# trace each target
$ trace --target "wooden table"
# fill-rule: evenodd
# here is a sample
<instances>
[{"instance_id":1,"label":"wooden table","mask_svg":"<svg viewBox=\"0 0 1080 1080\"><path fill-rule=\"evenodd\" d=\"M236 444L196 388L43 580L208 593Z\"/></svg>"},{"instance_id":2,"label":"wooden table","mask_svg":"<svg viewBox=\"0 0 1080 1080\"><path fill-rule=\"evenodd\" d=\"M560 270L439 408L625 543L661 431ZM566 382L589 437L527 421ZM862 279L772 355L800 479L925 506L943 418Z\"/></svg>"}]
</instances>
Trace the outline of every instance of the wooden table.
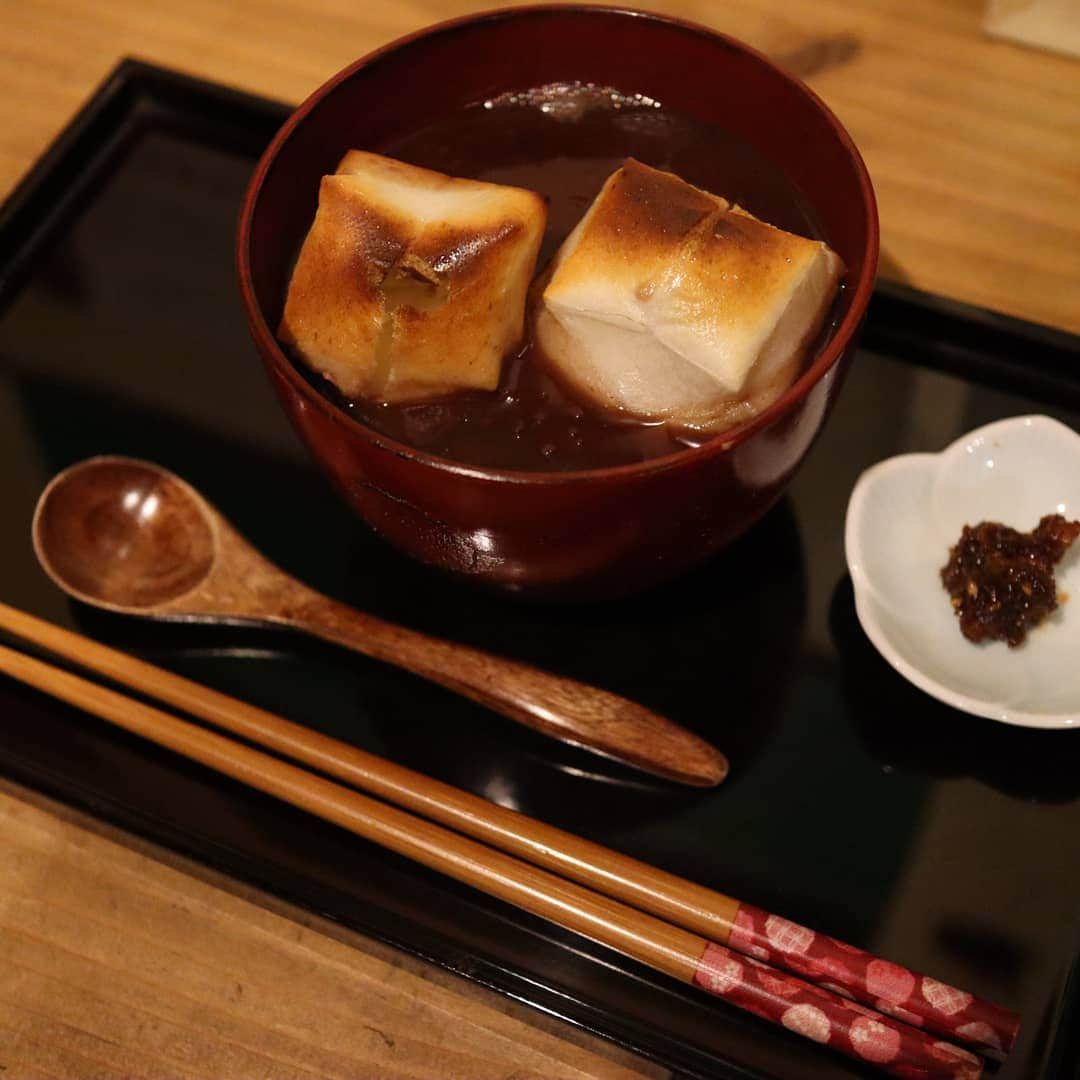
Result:
<instances>
[{"instance_id":1,"label":"wooden table","mask_svg":"<svg viewBox=\"0 0 1080 1080\"><path fill-rule=\"evenodd\" d=\"M598 1040L589 1039L506 1000L238 886L9 785L0 783L0 1074L7 1080L132 1080L136 1077L290 1080L297 1078L471 1080L637 1080L668 1075Z\"/></svg>"},{"instance_id":2,"label":"wooden table","mask_svg":"<svg viewBox=\"0 0 1080 1080\"><path fill-rule=\"evenodd\" d=\"M661 1075L655 1069L492 996L237 887L8 785L0 788L0 1070L5 1078L170 1076L605 1077ZM710 24L754 44L808 80L848 126L869 164L882 209L884 276L1002 311L1080 333L1080 62L990 39L981 34L982 5L972 0L733 0L719 6L697 0L646 5ZM6 193L121 56L133 55L284 100L299 100L332 73L376 45L428 23L488 5L456 0L357 3L353 0L191 0L182 6L160 0L0 0L0 193Z\"/></svg>"},{"instance_id":3,"label":"wooden table","mask_svg":"<svg viewBox=\"0 0 1080 1080\"><path fill-rule=\"evenodd\" d=\"M721 5L699 0L642 1L642 5L710 24L754 44L809 81L848 127L868 162L878 195L883 229L882 274L917 286L1040 322L1080 330L1080 61L987 38L981 31L983 0L729 0ZM335 71L377 45L439 19L493 5L469 0L310 0L196 0L180 5L161 0L0 0L4 28L0 50L0 194L7 191L120 57L130 54L287 101L299 101Z\"/></svg>"}]
</instances>

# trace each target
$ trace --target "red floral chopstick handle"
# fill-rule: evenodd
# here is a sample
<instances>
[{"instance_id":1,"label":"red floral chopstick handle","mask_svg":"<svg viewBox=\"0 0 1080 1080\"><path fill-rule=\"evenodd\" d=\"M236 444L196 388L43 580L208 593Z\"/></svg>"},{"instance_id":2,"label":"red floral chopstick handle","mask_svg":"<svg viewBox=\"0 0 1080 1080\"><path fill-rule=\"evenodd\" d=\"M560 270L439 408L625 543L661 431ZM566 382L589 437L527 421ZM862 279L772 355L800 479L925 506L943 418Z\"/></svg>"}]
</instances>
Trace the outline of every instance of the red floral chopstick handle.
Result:
<instances>
[{"instance_id":1,"label":"red floral chopstick handle","mask_svg":"<svg viewBox=\"0 0 1080 1080\"><path fill-rule=\"evenodd\" d=\"M907 1080L978 1080L982 1075L982 1061L975 1055L844 998L711 942L699 961L694 984L750 1012L855 1059Z\"/></svg>"},{"instance_id":2,"label":"red floral chopstick handle","mask_svg":"<svg viewBox=\"0 0 1080 1080\"><path fill-rule=\"evenodd\" d=\"M910 1025L966 1044L998 1058L1007 1053L1015 1043L1020 1021L1015 1013L943 983L867 953L792 922L746 904L740 904L728 941L729 948L795 973L841 995L853 998Z\"/></svg>"}]
</instances>

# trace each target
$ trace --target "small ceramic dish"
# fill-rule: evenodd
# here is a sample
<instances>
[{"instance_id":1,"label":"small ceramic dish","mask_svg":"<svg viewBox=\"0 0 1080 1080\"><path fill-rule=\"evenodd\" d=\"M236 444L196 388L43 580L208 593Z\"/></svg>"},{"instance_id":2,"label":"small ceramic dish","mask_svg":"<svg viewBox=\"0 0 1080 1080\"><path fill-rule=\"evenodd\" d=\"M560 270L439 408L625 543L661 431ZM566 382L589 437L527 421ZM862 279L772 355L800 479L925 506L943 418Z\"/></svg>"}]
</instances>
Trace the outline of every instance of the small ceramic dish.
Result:
<instances>
[{"instance_id":1,"label":"small ceramic dish","mask_svg":"<svg viewBox=\"0 0 1080 1080\"><path fill-rule=\"evenodd\" d=\"M966 712L1025 727L1065 728L1080 726L1080 543L1069 550L1056 568L1057 588L1067 599L1015 649L997 641L976 646L963 637L939 574L964 525L994 520L1027 532L1046 514L1060 513L1073 520L1080 516L1080 434L1046 416L1025 416L994 423L971 432L937 454L910 454L888 459L861 474L848 504L845 535L846 556L854 587L857 614L865 633L890 664L913 684L942 701Z\"/></svg>"}]
</instances>

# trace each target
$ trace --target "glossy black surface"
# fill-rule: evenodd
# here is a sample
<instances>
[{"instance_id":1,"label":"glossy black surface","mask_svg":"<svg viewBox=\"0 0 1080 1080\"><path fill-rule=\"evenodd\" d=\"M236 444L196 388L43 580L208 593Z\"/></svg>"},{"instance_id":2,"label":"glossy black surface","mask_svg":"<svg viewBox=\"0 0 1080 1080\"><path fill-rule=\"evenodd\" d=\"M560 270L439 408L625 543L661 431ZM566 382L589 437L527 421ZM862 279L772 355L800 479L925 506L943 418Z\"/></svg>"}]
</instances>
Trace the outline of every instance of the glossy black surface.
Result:
<instances>
[{"instance_id":1,"label":"glossy black surface","mask_svg":"<svg viewBox=\"0 0 1080 1080\"><path fill-rule=\"evenodd\" d=\"M640 598L594 608L536 608L466 591L392 552L352 517L310 466L277 407L248 340L233 279L232 240L241 195L256 154L285 110L138 65L125 65L0 216L0 453L0 594L7 601L409 765L1021 1010L1024 1028L1002 1078L1071 1076L1078 1060L1075 965L1080 934L1080 734L1019 731L955 713L909 686L877 656L858 626L843 560L842 527L848 492L862 468L899 451L940 449L959 433L1002 416L1042 410L1080 428L1080 370L1076 339L894 289L877 297L860 354L835 413L786 500L736 546L690 577ZM5 681L0 683L0 770L260 886L607 1035L691 1075L818 1078L876 1075L636 965ZM703 733L731 755L732 778L706 794L651 781L538 737L401 671L282 634L151 626L68 605L34 564L28 530L35 497L55 470L96 453L130 454L157 460L191 481L280 565L327 592L393 620L520 657L639 699ZM1025 371L1032 397L1016 392Z\"/></svg>"}]
</instances>

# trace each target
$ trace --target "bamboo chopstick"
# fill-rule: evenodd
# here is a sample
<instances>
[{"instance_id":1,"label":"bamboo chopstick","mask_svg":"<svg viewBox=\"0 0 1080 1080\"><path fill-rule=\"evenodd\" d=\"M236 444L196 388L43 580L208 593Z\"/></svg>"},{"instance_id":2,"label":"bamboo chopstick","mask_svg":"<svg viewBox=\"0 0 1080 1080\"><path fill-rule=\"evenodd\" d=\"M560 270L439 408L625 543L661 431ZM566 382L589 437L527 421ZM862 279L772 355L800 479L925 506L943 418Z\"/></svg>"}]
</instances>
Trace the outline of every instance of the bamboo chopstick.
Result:
<instances>
[{"instance_id":1,"label":"bamboo chopstick","mask_svg":"<svg viewBox=\"0 0 1080 1080\"><path fill-rule=\"evenodd\" d=\"M0 628L181 710L507 852L673 923L702 937L816 982L837 986L858 1001L939 1034L996 1055L1011 1049L1020 1022L1015 1013L744 903L405 768L0 603Z\"/></svg>"},{"instance_id":2,"label":"bamboo chopstick","mask_svg":"<svg viewBox=\"0 0 1080 1080\"><path fill-rule=\"evenodd\" d=\"M685 982L693 984L807 1038L897 1076L917 1075L933 1080L978 1080L983 1064L974 1055L760 963L738 957L728 949L439 826L101 686L42 661L0 645L0 671L138 735L507 902L548 919Z\"/></svg>"}]
</instances>

